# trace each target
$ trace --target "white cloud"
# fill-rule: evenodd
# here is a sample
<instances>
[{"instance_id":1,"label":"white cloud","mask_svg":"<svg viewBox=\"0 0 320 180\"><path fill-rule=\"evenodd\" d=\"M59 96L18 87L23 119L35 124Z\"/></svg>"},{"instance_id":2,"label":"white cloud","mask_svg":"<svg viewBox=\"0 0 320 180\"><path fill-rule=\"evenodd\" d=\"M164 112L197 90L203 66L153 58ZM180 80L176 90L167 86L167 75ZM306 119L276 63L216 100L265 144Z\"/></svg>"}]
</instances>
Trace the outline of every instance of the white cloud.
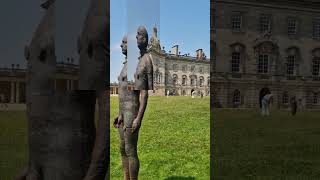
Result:
<instances>
[{"instance_id":1,"label":"white cloud","mask_svg":"<svg viewBox=\"0 0 320 180\"><path fill-rule=\"evenodd\" d=\"M110 51L111 49L111 53L117 52L121 51L121 46L120 48L121 42L117 43L116 43L112 45Z\"/></svg>"}]
</instances>

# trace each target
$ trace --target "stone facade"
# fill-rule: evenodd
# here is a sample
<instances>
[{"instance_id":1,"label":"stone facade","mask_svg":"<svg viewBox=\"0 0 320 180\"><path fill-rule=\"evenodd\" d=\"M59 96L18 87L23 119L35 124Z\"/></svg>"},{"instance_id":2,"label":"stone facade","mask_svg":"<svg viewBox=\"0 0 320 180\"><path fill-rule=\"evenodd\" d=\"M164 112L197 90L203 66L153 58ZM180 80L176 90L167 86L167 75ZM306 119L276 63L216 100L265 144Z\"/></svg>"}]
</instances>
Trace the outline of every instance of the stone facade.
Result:
<instances>
[{"instance_id":1,"label":"stone facade","mask_svg":"<svg viewBox=\"0 0 320 180\"><path fill-rule=\"evenodd\" d=\"M274 108L283 109L290 107L290 100L294 95L298 101L298 105L300 109L320 109L320 3L311 0L307 1L287 0L272 1L234 0L217 0L211 5L212 49L212 90L211 88L214 106L218 107L237 108L259 108L259 103L260 93L264 90L270 90L274 97Z\"/></svg>"}]
</instances>

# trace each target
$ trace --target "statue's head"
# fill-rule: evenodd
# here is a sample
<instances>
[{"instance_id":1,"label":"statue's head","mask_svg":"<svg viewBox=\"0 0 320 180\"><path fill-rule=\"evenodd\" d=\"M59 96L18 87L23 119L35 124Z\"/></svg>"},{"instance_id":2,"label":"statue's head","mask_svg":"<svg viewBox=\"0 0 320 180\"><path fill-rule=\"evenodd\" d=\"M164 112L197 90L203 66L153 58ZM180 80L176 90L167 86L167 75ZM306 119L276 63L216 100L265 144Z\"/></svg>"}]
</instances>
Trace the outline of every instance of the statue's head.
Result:
<instances>
[{"instance_id":1,"label":"statue's head","mask_svg":"<svg viewBox=\"0 0 320 180\"><path fill-rule=\"evenodd\" d=\"M148 34L146 28L144 26L140 26L137 31L137 35L136 36L138 48L141 50L145 50L147 48L148 44Z\"/></svg>"},{"instance_id":2,"label":"statue's head","mask_svg":"<svg viewBox=\"0 0 320 180\"><path fill-rule=\"evenodd\" d=\"M56 1L54 0L40 0L41 6L42 8L47 9Z\"/></svg>"},{"instance_id":3,"label":"statue's head","mask_svg":"<svg viewBox=\"0 0 320 180\"><path fill-rule=\"evenodd\" d=\"M122 40L122 42L120 46L122 50L122 52L126 57L127 55L127 36L125 35Z\"/></svg>"}]
</instances>

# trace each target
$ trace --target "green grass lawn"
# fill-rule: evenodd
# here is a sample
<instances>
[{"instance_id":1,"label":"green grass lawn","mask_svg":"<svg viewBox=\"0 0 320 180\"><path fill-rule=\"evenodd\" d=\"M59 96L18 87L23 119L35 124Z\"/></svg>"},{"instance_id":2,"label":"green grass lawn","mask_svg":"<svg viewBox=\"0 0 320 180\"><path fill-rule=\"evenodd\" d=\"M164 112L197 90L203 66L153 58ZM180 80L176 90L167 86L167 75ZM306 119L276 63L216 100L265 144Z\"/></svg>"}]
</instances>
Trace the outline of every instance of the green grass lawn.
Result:
<instances>
[{"instance_id":1,"label":"green grass lawn","mask_svg":"<svg viewBox=\"0 0 320 180\"><path fill-rule=\"evenodd\" d=\"M27 149L27 126L26 115L24 111L16 112L6 112L0 111L0 180L12 180L16 175L22 168L26 167L27 163L27 157L28 153L26 147Z\"/></svg>"},{"instance_id":2,"label":"green grass lawn","mask_svg":"<svg viewBox=\"0 0 320 180\"><path fill-rule=\"evenodd\" d=\"M250 179L260 179L264 180L285 179L293 180L298 179L320 179L320 112L298 112L297 116L292 117L289 112L273 112L270 117L261 117L259 113L254 111L216 110L214 114L214 141L214 155L213 168L215 180L223 179L227 180ZM194 99L187 97L150 97L144 120L141 129L138 149L141 162L140 179L186 179L209 179L209 98L202 99L198 98ZM26 165L27 157L27 135L25 112L0 112L0 180L11 180L21 168ZM117 130L111 127L111 179L122 179L121 161L118 146L119 139ZM117 97L111 97L111 119L117 114L118 108Z\"/></svg>"},{"instance_id":3,"label":"green grass lawn","mask_svg":"<svg viewBox=\"0 0 320 180\"><path fill-rule=\"evenodd\" d=\"M217 110L214 113L214 174L215 180L224 179L228 180L247 179L261 179L265 180L284 179L294 180L295 179L320 179L320 112L298 112L297 116L292 117L289 112L275 112L269 117L262 118L258 112L253 111Z\"/></svg>"},{"instance_id":4,"label":"green grass lawn","mask_svg":"<svg viewBox=\"0 0 320 180\"><path fill-rule=\"evenodd\" d=\"M140 179L165 179L169 180L180 179L188 180L197 179L209 179L209 157L210 151L209 138L209 118L210 114L209 109L209 98L198 98L192 99L189 97L150 97L149 102L142 125L140 133L138 149L141 162L140 171ZM0 111L0 180L12 180L15 175L27 164L27 123L24 111L16 112L6 112ZM111 126L111 179L122 179L122 175L121 160L118 145L119 138L118 131ZM111 97L111 120L118 112L118 102L116 97Z\"/></svg>"},{"instance_id":5,"label":"green grass lawn","mask_svg":"<svg viewBox=\"0 0 320 180\"><path fill-rule=\"evenodd\" d=\"M141 180L158 179L176 180L183 179L187 180L198 179L209 179L210 169L210 114L209 97L191 99L191 97L150 97L140 131L138 146L138 152L140 160L140 170L139 177ZM117 129L111 127L111 179L123 179L123 175L121 163L121 158L119 150L119 135ZM118 112L118 97L111 97L111 120L115 117Z\"/></svg>"}]
</instances>

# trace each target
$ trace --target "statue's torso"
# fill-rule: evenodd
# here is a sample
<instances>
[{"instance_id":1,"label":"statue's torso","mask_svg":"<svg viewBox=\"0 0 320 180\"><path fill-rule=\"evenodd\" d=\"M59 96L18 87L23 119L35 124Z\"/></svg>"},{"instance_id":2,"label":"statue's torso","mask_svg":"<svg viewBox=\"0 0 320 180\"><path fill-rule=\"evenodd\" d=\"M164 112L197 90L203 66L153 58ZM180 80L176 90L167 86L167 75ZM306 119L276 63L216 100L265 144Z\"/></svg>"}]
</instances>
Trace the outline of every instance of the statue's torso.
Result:
<instances>
[{"instance_id":1,"label":"statue's torso","mask_svg":"<svg viewBox=\"0 0 320 180\"><path fill-rule=\"evenodd\" d=\"M140 92L135 90L129 90L127 78L127 63L125 63L118 78L119 86L119 94L118 92L119 98L119 106L120 112L123 116L124 118L124 122L127 126L131 125L133 120L133 116L137 115L139 108L139 98Z\"/></svg>"},{"instance_id":2,"label":"statue's torso","mask_svg":"<svg viewBox=\"0 0 320 180\"><path fill-rule=\"evenodd\" d=\"M153 85L151 84L149 84L149 82L153 82L153 79L149 79L153 77L153 70L151 61L150 56L147 52L146 54L139 58L139 61L137 65L135 74L134 75L135 80L134 87L135 90L151 90L153 89Z\"/></svg>"}]
</instances>

